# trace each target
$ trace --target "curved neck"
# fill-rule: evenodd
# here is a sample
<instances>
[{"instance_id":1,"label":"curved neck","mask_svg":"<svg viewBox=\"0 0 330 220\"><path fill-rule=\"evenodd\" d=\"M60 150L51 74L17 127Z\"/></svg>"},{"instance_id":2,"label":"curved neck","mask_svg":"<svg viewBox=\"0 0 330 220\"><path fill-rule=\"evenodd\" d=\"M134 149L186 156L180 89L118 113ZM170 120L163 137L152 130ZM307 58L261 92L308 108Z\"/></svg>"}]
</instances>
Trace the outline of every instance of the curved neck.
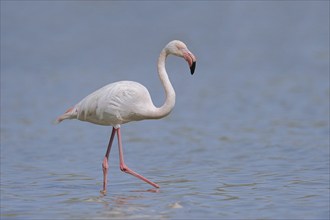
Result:
<instances>
[{"instance_id":1,"label":"curved neck","mask_svg":"<svg viewBox=\"0 0 330 220\"><path fill-rule=\"evenodd\" d=\"M175 104L175 92L173 87L169 79L165 66L165 62L168 55L168 54L164 48L160 54L158 61L158 72L160 80L164 88L166 97L165 102L160 108L155 108L154 112L153 113L153 118L161 118L166 116L170 113L173 108Z\"/></svg>"}]
</instances>

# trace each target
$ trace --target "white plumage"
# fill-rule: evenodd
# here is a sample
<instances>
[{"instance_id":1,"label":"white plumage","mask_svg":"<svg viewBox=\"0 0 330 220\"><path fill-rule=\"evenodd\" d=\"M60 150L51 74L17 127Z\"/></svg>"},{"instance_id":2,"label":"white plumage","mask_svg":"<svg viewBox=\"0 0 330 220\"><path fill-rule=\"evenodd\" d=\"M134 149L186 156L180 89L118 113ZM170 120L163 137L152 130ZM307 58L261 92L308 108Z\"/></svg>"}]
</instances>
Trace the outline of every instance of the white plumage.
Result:
<instances>
[{"instance_id":1,"label":"white plumage","mask_svg":"<svg viewBox=\"0 0 330 220\"><path fill-rule=\"evenodd\" d=\"M86 121L101 125L108 125L117 126L132 121L136 121L148 118L156 109L152 102L149 92L144 86L136 82L130 81L122 81L110 84L109 84L90 94L76 105L73 110L78 115L71 115L82 121Z\"/></svg>"}]
</instances>

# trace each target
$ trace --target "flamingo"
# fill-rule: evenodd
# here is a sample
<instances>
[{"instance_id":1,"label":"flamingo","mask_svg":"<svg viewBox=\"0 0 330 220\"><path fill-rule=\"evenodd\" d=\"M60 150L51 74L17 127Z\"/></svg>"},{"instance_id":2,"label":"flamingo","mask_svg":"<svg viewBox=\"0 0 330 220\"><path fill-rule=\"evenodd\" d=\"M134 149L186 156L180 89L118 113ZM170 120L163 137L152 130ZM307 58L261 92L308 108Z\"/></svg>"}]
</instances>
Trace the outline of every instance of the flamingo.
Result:
<instances>
[{"instance_id":1,"label":"flamingo","mask_svg":"<svg viewBox=\"0 0 330 220\"><path fill-rule=\"evenodd\" d=\"M184 58L188 63L192 74L194 73L196 62L196 57L191 53L183 42L178 40L173 40L166 45L161 52L158 61L158 74L166 95L165 103L160 107L155 107L148 91L144 86L137 82L131 81L120 81L106 85L92 93L83 99L77 104L70 108L63 114L58 117L55 122L59 123L64 120L69 119L76 119L100 125L113 126L107 149L102 163L103 177L103 190L101 190L104 194L107 190L108 161L111 148L115 136L117 133L118 142L120 165L120 170L124 172L132 175L151 185L156 188L160 186L129 168L124 161L121 133L120 129L121 125L132 121L137 121L149 119L159 119L169 115L175 104L175 92L167 74L165 66L165 62L168 55L173 55Z\"/></svg>"}]
</instances>

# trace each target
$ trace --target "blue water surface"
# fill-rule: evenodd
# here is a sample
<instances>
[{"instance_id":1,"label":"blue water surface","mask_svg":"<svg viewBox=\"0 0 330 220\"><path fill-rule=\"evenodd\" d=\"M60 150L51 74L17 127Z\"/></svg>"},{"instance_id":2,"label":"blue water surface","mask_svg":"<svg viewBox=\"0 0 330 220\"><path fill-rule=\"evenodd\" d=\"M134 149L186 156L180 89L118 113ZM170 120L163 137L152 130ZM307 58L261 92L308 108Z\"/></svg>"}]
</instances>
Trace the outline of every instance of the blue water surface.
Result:
<instances>
[{"instance_id":1,"label":"blue water surface","mask_svg":"<svg viewBox=\"0 0 330 220\"><path fill-rule=\"evenodd\" d=\"M329 219L329 1L219 1L213 2L185 1L181 2L61 1L1 1L1 219L258 219ZM167 70L177 94L176 106L170 115L162 120L133 122L122 126L125 161L128 166L160 185L160 189L155 189L132 176L120 172L116 140L110 154L108 192L105 196L99 192L102 187L102 161L112 128L78 121L66 121L58 125L52 124L56 117L90 93L106 84L120 80L137 80L147 86L156 106L162 105L165 96L157 75L156 62L161 49L172 39L183 40L198 59L195 74L191 76L187 65L182 58L168 57Z\"/></svg>"}]
</instances>

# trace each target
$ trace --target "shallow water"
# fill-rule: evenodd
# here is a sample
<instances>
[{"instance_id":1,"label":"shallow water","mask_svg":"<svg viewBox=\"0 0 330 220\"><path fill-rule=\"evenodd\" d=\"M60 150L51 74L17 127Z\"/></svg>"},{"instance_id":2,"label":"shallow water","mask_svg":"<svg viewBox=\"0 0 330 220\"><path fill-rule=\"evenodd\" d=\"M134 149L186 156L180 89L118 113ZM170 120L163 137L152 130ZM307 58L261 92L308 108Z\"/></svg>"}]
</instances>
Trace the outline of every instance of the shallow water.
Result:
<instances>
[{"instance_id":1,"label":"shallow water","mask_svg":"<svg viewBox=\"0 0 330 220\"><path fill-rule=\"evenodd\" d=\"M129 218L174 219L186 218L247 219L329 219L329 2L195 2L169 3L75 2L27 2L1 2L1 219L90 219ZM77 121L66 121L58 125L51 124L57 116L91 92L109 82L125 79L136 80L146 85L157 105L161 105L164 96L155 72L158 53L167 42L175 38L183 39L198 58L196 73L192 76L183 60L169 57L167 68L177 94L177 104L171 115L161 120L136 122L122 126L125 160L128 166L160 185L157 190L129 175L120 172L117 145L116 141L110 155L109 187L107 195L100 194L102 183L101 165L111 128Z\"/></svg>"}]
</instances>

